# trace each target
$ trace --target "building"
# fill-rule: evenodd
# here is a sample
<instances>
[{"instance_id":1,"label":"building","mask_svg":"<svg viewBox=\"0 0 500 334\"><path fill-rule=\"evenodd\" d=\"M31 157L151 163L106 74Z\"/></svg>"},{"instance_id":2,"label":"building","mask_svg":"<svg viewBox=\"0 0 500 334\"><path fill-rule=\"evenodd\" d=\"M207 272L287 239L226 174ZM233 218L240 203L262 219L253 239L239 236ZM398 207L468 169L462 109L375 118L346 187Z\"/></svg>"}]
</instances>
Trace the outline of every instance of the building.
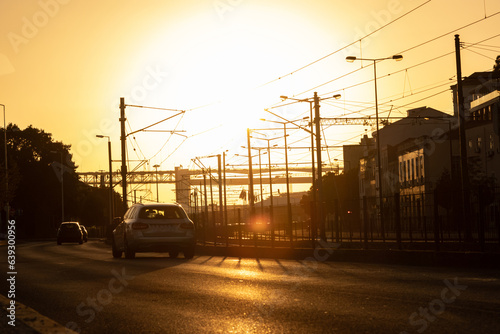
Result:
<instances>
[{"instance_id":1,"label":"building","mask_svg":"<svg viewBox=\"0 0 500 334\"><path fill-rule=\"evenodd\" d=\"M359 185L362 209L368 220L379 228L377 216L379 212L378 197L381 189L386 231L393 231L395 219L395 212L399 212L403 231L422 230L426 230L426 221L432 221L436 212L453 211L456 218L461 209L461 199L456 187L449 191L449 206L434 199L434 190L448 178L449 184L460 185L461 162L459 139L458 110L458 95L457 84L451 87L453 93L454 115L450 115L428 107L424 107L408 110L406 117L385 126L379 130L379 139L374 132L372 138L364 137L357 148L349 147L343 151L350 154L349 159L359 154ZM500 184L500 88L498 72L477 72L463 79L466 144L467 157L471 194L469 198L472 209L472 215L476 221L486 213L486 228L494 229L500 218L499 202L495 195L495 188ZM381 155L380 170L382 174L382 188L378 183L378 167L375 140L380 140ZM395 195L398 199L399 211L395 210Z\"/></svg>"},{"instance_id":2,"label":"building","mask_svg":"<svg viewBox=\"0 0 500 334\"><path fill-rule=\"evenodd\" d=\"M387 125L379 130L380 135L382 183L383 204L391 202L395 194L399 193L407 204L412 208L411 212L419 212L423 215L424 200L423 193L432 190L435 185L436 181L445 169L451 170L452 159L450 151L453 147L452 141L448 134L454 126L454 122L450 115L429 107L423 107L409 110L406 117ZM368 145L361 143L360 147L365 148L363 155L360 160L359 184L361 197L368 208L364 211L374 220L378 212L378 203L376 199L379 195L378 174L375 145ZM384 204L385 210L389 211L388 205ZM364 138L365 144L369 138ZM445 160L441 157L451 157Z\"/></svg>"}]
</instances>

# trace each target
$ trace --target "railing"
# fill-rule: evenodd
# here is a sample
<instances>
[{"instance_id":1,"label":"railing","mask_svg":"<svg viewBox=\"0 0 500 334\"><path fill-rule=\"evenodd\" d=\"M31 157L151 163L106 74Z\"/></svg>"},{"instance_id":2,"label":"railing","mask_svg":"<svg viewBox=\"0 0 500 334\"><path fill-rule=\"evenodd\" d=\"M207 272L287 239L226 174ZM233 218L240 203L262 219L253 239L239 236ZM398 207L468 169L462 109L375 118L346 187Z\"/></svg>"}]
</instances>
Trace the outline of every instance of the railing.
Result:
<instances>
[{"instance_id":1,"label":"railing","mask_svg":"<svg viewBox=\"0 0 500 334\"><path fill-rule=\"evenodd\" d=\"M487 195L483 192L473 192L470 197L471 211L471 219L468 223L462 220L460 193L439 194L429 193L420 193L409 195L395 195L384 199L384 222L380 221L378 213L378 199L373 197L356 200L335 201L324 205L326 239L330 242L340 243L342 248L378 248L483 251L500 251L500 189ZM288 220L285 206L274 206L273 219L270 219L269 208L265 208L263 212L258 209L252 218L247 207L229 208L227 213L222 213L227 220L221 218L221 214L216 211L190 213L197 226L198 242L205 244L266 247L311 247L320 235L319 227L300 206L292 206L292 223Z\"/></svg>"}]
</instances>

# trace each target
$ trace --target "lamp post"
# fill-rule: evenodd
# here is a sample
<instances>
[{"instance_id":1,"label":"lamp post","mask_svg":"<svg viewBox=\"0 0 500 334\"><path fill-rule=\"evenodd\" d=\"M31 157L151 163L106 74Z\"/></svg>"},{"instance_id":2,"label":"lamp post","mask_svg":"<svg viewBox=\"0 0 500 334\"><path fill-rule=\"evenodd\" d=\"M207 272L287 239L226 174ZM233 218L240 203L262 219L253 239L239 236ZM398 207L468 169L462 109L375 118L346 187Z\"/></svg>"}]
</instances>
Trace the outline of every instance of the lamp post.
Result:
<instances>
[{"instance_id":1,"label":"lamp post","mask_svg":"<svg viewBox=\"0 0 500 334\"><path fill-rule=\"evenodd\" d=\"M156 169L156 185L157 199L158 204L159 202L159 195L158 178L158 167L160 167L160 165L156 164L152 167Z\"/></svg>"},{"instance_id":2,"label":"lamp post","mask_svg":"<svg viewBox=\"0 0 500 334\"><path fill-rule=\"evenodd\" d=\"M7 138L6 117L6 108L4 104L0 104L3 108L4 124L4 147L5 153L4 157L5 163L5 185L6 207L6 225L7 227L8 223L10 216L10 208L8 196L8 174L7 143Z\"/></svg>"},{"instance_id":3,"label":"lamp post","mask_svg":"<svg viewBox=\"0 0 500 334\"><path fill-rule=\"evenodd\" d=\"M323 98L319 98L317 92L314 92L314 97L311 99L300 99L290 98L286 96L281 96L282 99L290 99L294 100L298 102L309 102L311 107L313 102L315 111L314 116L315 132L307 130L299 126L301 128L305 130L310 133L316 137L317 163L317 175L318 177L316 185L317 185L317 202L320 204L316 206L318 216L318 220L320 229L320 237L322 240L326 240L326 234L324 218L323 205L322 169L321 146L321 129L320 125L321 123L320 112L320 108L319 101L332 98L338 99L342 96L340 94L336 94L330 97ZM284 118L273 113L272 114L282 119ZM312 107L311 109L311 115L312 113ZM271 113L268 109L267 111Z\"/></svg>"},{"instance_id":4,"label":"lamp post","mask_svg":"<svg viewBox=\"0 0 500 334\"><path fill-rule=\"evenodd\" d=\"M112 162L111 143L110 138L109 136L101 135L96 135L97 138L107 138L108 140L108 149L109 171L109 223L111 227L113 223L114 213L114 209L113 192L112 171Z\"/></svg>"},{"instance_id":5,"label":"lamp post","mask_svg":"<svg viewBox=\"0 0 500 334\"><path fill-rule=\"evenodd\" d=\"M351 62L358 60L372 61L374 69L374 77L375 99L376 121L376 129L377 137L376 141L377 145L377 158L379 193L379 211L381 230L383 241L385 241L385 232L383 218L383 203L382 182L381 159L380 139L379 126L379 121L377 87L377 83L376 62L391 59L398 61L403 59L403 55L392 55L394 56L383 58L358 58L354 56L350 56L346 57L346 61Z\"/></svg>"},{"instance_id":6,"label":"lamp post","mask_svg":"<svg viewBox=\"0 0 500 334\"><path fill-rule=\"evenodd\" d=\"M253 171L252 163L251 148L250 142L251 134L251 129L247 127L247 136L248 154L248 158L249 170L248 174L249 180L249 194L248 194L250 209L250 214L252 218L255 214L254 192Z\"/></svg>"},{"instance_id":7,"label":"lamp post","mask_svg":"<svg viewBox=\"0 0 500 334\"><path fill-rule=\"evenodd\" d=\"M270 195L270 209L269 216L270 214L271 235L271 244L274 248L275 232L274 219L273 204L273 200L272 179L271 162L270 141L281 138L279 137L274 138L270 138L252 137L249 133L248 135L248 141L249 147L248 145L248 149L250 153L250 138L254 138L259 140L263 140L267 141L268 145L268 153L269 173ZM251 157L249 157L249 164L251 161ZM251 168L251 164L249 167ZM250 131L250 129L247 130Z\"/></svg>"},{"instance_id":8,"label":"lamp post","mask_svg":"<svg viewBox=\"0 0 500 334\"><path fill-rule=\"evenodd\" d=\"M292 213L290 197L289 176L288 160L287 137L287 129L286 125L289 123L293 123L297 121L291 121L283 122L264 119L260 120L275 123L282 124L284 129L284 138L285 160L286 183L287 195L287 218L290 237L290 241L293 242L293 238ZM309 117L305 117L301 120L307 119Z\"/></svg>"}]
</instances>

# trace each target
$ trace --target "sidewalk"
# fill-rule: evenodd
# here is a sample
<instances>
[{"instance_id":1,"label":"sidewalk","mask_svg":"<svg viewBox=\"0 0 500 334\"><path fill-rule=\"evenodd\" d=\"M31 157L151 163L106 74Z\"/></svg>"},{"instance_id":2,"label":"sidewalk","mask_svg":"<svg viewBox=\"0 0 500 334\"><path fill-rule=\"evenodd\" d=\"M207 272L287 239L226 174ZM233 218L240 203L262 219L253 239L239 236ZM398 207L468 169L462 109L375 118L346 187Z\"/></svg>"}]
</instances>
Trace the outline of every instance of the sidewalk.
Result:
<instances>
[{"instance_id":1,"label":"sidewalk","mask_svg":"<svg viewBox=\"0 0 500 334\"><path fill-rule=\"evenodd\" d=\"M415 250L381 249L353 249L343 248L341 244L331 243L325 243L314 248L310 247L295 248L285 247L258 247L247 245L243 246L219 244L214 246L213 244L197 245L196 254L201 255L234 257L251 258L264 258L285 259L338 262L355 262L374 263L418 266L488 268L500 269L500 253L453 251Z\"/></svg>"}]
</instances>

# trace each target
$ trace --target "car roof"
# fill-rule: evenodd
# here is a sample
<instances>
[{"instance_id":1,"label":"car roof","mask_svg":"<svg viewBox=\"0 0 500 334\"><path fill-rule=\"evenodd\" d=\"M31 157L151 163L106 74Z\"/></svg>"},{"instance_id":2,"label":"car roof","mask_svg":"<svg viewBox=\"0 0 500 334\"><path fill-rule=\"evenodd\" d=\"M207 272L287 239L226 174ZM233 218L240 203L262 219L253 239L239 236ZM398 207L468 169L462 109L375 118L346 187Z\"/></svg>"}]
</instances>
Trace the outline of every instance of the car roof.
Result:
<instances>
[{"instance_id":1,"label":"car roof","mask_svg":"<svg viewBox=\"0 0 500 334\"><path fill-rule=\"evenodd\" d=\"M181 207L180 204L176 203L137 203L132 206L150 207L166 206L170 206Z\"/></svg>"}]
</instances>

